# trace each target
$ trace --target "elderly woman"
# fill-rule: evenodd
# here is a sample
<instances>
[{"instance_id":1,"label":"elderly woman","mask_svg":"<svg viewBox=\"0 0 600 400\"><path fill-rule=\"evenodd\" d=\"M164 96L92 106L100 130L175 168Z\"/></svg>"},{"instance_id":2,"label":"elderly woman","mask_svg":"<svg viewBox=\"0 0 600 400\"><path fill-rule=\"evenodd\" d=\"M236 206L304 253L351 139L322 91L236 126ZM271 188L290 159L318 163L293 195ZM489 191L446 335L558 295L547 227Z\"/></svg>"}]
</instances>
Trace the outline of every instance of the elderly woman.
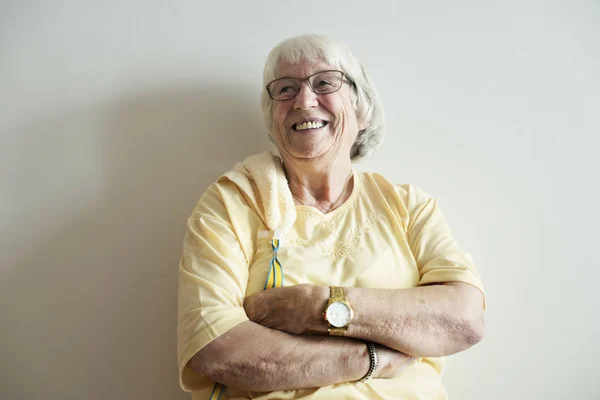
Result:
<instances>
[{"instance_id":1,"label":"elderly woman","mask_svg":"<svg viewBox=\"0 0 600 400\"><path fill-rule=\"evenodd\" d=\"M264 71L263 111L269 134L280 155L267 152L246 159L208 188L189 217L179 269L178 352L180 385L196 399L447 399L440 377L444 357L467 349L482 340L484 300L480 279L469 254L461 250L454 240L435 199L416 186L392 183L377 173L356 173L351 164L371 153L382 142L383 112L377 95L358 60L340 44L321 36L293 37L277 45L268 56Z\"/></svg>"}]
</instances>

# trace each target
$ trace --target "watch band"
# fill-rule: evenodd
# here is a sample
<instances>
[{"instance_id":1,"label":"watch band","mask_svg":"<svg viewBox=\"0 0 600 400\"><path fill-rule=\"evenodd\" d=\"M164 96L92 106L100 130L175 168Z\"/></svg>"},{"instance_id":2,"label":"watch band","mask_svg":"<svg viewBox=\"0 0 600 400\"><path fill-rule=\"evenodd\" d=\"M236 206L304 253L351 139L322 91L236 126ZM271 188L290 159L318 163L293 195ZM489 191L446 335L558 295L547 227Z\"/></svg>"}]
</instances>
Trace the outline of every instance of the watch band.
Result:
<instances>
[{"instance_id":1,"label":"watch band","mask_svg":"<svg viewBox=\"0 0 600 400\"><path fill-rule=\"evenodd\" d=\"M361 382L365 382L371 379L378 365L379 361L375 345L371 342L367 341L364 341L368 348L370 363L370 367L367 373L360 381Z\"/></svg>"},{"instance_id":2,"label":"watch band","mask_svg":"<svg viewBox=\"0 0 600 400\"><path fill-rule=\"evenodd\" d=\"M329 335L334 336L344 336L347 331L348 327L347 326L343 327L335 327L330 325L328 328L328 331Z\"/></svg>"},{"instance_id":3,"label":"watch band","mask_svg":"<svg viewBox=\"0 0 600 400\"><path fill-rule=\"evenodd\" d=\"M330 298L335 299L344 299L345 297L345 295L343 287L337 287L333 286L331 287L330 288Z\"/></svg>"}]
</instances>

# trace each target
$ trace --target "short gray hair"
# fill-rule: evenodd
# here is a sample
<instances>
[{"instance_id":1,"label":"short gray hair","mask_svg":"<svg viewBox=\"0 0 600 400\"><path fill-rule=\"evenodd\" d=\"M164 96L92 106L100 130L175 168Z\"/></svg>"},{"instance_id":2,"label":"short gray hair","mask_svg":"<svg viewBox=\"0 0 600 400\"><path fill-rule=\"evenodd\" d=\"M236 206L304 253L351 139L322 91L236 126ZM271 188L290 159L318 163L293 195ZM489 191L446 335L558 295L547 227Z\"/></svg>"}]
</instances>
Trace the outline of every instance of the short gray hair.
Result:
<instances>
[{"instance_id":1,"label":"short gray hair","mask_svg":"<svg viewBox=\"0 0 600 400\"><path fill-rule=\"evenodd\" d=\"M263 88L274 79L277 67L282 62L297 64L303 61L313 62L322 61L346 73L355 84L354 93L354 105L358 117L363 118L366 127L359 132L351 150L350 156L352 161L356 162L370 155L383 142L384 132L384 117L383 108L378 94L367 76L363 67L356 57L350 53L346 46L322 35L301 35L284 40L275 46L268 55L263 72ZM273 101L265 89L262 90L262 112L266 126L271 136L273 127Z\"/></svg>"}]
</instances>

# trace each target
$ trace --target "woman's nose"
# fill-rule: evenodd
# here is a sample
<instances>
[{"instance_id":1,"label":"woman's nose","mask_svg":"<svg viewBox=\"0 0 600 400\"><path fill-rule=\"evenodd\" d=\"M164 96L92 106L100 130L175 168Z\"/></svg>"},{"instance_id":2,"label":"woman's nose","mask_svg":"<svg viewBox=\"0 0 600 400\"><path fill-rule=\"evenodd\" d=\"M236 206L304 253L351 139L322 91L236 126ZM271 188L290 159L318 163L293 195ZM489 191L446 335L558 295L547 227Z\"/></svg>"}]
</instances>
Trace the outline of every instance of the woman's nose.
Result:
<instances>
[{"instance_id":1,"label":"woman's nose","mask_svg":"<svg viewBox=\"0 0 600 400\"><path fill-rule=\"evenodd\" d=\"M294 108L297 109L307 109L316 107L318 104L318 94L314 93L307 82L303 82L300 86L299 91L295 99Z\"/></svg>"}]
</instances>

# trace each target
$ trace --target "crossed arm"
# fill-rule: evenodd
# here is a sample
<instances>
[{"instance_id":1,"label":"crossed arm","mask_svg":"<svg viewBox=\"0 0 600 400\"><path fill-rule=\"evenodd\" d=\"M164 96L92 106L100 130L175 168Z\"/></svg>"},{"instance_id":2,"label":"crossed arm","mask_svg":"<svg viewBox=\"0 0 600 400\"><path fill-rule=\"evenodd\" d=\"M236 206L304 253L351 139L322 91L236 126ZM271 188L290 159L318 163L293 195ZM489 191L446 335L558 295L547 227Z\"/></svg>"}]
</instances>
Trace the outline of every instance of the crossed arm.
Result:
<instances>
[{"instance_id":1,"label":"crossed arm","mask_svg":"<svg viewBox=\"0 0 600 400\"><path fill-rule=\"evenodd\" d=\"M358 380L367 373L369 362L364 339L376 343L381 362L374 377L384 378L393 377L410 363L412 358L446 356L466 349L480 341L484 333L483 312L483 294L469 283L456 282L422 285L429 282L448 281L469 275L470 261L455 243L434 199L412 188L406 201L409 217L405 236L419 268L421 287L401 289L346 288L346 296L356 313L344 338L327 336L327 325L321 316L329 296L329 287L305 284L261 291L244 299L244 310L249 320L238 324L206 345L191 358L187 365L190 369L217 382L244 390L267 391L318 387ZM233 232L233 221L216 218L212 209L223 204L219 196L211 194L206 201L211 207L200 207L188 221L190 228L186 237L182 267L183 326L189 323L187 312L204 306L214 311L215 302L199 302L198 281L208 286L212 292L222 296L219 301L239 306L245 294L248 271L240 249L235 249L238 238ZM236 230L244 235L245 225ZM216 215L229 215L222 210ZM231 275L222 271L238 271ZM470 281L478 282L474 276Z\"/></svg>"},{"instance_id":2,"label":"crossed arm","mask_svg":"<svg viewBox=\"0 0 600 400\"><path fill-rule=\"evenodd\" d=\"M244 307L250 320L233 328L201 349L187 364L191 369L216 381L245 390L267 391L316 387L357 380L366 374L369 367L367 351L362 339L379 343L378 350L382 363L376 376L382 378L391 377L401 370L415 357L430 356L445 356L467 349L482 339L484 333L483 310L483 296L477 288L465 283L451 283L396 290L382 289L346 288L347 296L355 314L345 338L327 337L327 325L321 315L329 296L329 288L310 284L278 288L256 293L245 300Z\"/></svg>"},{"instance_id":3,"label":"crossed arm","mask_svg":"<svg viewBox=\"0 0 600 400\"><path fill-rule=\"evenodd\" d=\"M369 359L366 345L353 339L294 335L267 328L248 320L238 325L210 343L202 349L193 357L188 365L191 369L216 381L242 390L259 391L270 391L307 388L325 386L337 383L357 380L366 374L369 367Z\"/></svg>"}]
</instances>

